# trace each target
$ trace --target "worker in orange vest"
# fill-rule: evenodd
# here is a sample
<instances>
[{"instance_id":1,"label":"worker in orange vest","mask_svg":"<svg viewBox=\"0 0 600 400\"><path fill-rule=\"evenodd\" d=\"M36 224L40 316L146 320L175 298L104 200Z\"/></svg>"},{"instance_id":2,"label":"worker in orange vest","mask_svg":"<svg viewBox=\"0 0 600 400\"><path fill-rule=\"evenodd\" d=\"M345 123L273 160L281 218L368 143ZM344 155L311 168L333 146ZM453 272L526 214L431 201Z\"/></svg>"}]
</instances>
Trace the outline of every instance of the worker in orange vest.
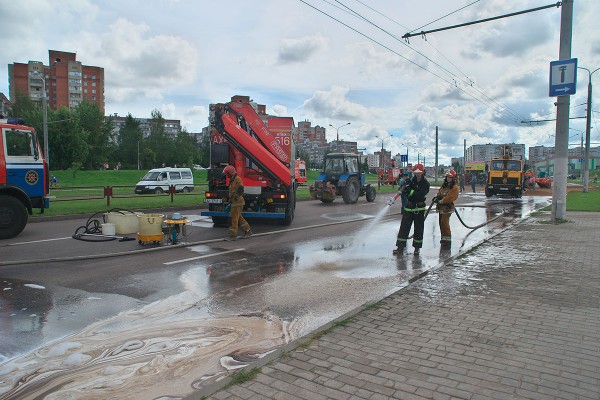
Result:
<instances>
[{"instance_id":1,"label":"worker in orange vest","mask_svg":"<svg viewBox=\"0 0 600 400\"><path fill-rule=\"evenodd\" d=\"M441 236L441 244L449 245L451 241L451 232L449 220L451 215L454 211L454 201L459 197L459 189L456 183L456 179L457 175L455 171L451 170L447 170L444 181L439 190L437 196L433 199L437 207L439 224Z\"/></svg>"},{"instance_id":2,"label":"worker in orange vest","mask_svg":"<svg viewBox=\"0 0 600 400\"><path fill-rule=\"evenodd\" d=\"M242 179L237 174L235 167L229 165L224 168L223 173L230 179L229 188L229 198L230 208L229 212L230 222L229 235L225 240L229 241L236 240L239 238L249 238L252 234L250 226L241 214L245 204L245 201L243 196L244 190ZM239 227L243 230L243 236L238 236Z\"/></svg>"}]
</instances>

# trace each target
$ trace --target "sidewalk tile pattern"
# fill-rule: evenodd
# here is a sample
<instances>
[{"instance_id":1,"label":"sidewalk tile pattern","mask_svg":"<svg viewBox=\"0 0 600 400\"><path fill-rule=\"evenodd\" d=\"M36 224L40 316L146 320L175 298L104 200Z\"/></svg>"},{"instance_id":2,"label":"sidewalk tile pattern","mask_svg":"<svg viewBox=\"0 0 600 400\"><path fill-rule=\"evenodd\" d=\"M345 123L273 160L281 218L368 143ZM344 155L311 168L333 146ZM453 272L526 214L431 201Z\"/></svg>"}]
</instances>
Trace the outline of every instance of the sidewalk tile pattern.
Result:
<instances>
[{"instance_id":1,"label":"sidewalk tile pattern","mask_svg":"<svg viewBox=\"0 0 600 400\"><path fill-rule=\"evenodd\" d=\"M366 308L347 321L268 365L252 380L214 393L209 399L441 399L600 399L600 217L594 213L568 213L566 223L552 225L547 214L531 218L509 229L371 307Z\"/></svg>"}]
</instances>

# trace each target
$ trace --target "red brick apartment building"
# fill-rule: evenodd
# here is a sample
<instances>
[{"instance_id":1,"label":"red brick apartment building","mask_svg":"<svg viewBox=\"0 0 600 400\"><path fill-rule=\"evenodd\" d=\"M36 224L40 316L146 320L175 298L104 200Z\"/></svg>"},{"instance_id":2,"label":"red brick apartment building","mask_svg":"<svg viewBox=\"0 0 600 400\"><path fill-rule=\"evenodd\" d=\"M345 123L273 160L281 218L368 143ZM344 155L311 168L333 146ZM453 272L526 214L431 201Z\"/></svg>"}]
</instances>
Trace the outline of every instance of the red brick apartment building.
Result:
<instances>
[{"instance_id":1,"label":"red brick apartment building","mask_svg":"<svg viewBox=\"0 0 600 400\"><path fill-rule=\"evenodd\" d=\"M104 86L104 69L99 67L82 65L76 58L76 54L68 52L49 50L49 67L38 61L30 61L26 63L17 63L9 64L9 92L10 100L14 103L19 95L27 95L42 107L44 86L47 92L48 107L55 110L64 107L70 108L77 107L84 99L91 103L95 103L103 113L105 109Z\"/></svg>"}]
</instances>

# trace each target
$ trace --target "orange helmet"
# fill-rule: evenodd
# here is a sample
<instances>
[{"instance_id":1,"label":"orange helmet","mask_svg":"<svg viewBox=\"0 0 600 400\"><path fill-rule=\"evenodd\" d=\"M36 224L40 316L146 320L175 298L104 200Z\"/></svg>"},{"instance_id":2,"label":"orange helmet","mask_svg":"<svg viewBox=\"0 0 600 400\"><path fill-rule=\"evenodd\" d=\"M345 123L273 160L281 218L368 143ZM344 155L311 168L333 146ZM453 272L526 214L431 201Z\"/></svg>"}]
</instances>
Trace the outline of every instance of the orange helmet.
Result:
<instances>
[{"instance_id":1,"label":"orange helmet","mask_svg":"<svg viewBox=\"0 0 600 400\"><path fill-rule=\"evenodd\" d=\"M226 175L230 177L236 174L236 169L232 165L228 165L224 168L223 173Z\"/></svg>"},{"instance_id":2,"label":"orange helmet","mask_svg":"<svg viewBox=\"0 0 600 400\"><path fill-rule=\"evenodd\" d=\"M417 164L412 168L412 172L415 173L424 173L425 171L425 169L423 165L421 164Z\"/></svg>"},{"instance_id":3,"label":"orange helmet","mask_svg":"<svg viewBox=\"0 0 600 400\"><path fill-rule=\"evenodd\" d=\"M457 175L455 171L453 170L448 170L447 172L446 170L445 176L450 176L454 179L456 179Z\"/></svg>"}]
</instances>

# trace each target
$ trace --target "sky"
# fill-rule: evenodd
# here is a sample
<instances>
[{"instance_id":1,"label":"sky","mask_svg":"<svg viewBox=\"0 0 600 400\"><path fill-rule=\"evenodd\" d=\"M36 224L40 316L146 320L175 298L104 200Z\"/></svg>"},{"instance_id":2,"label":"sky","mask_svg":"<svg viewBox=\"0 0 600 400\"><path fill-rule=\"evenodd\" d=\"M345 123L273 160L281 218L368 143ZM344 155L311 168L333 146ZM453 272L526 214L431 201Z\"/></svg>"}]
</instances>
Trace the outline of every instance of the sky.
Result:
<instances>
[{"instance_id":1,"label":"sky","mask_svg":"<svg viewBox=\"0 0 600 400\"><path fill-rule=\"evenodd\" d=\"M0 0L0 22L4 39L0 59L0 91L8 95L8 64L41 61L48 66L48 50L74 52L83 65L104 67L106 113L147 119L156 108L166 119L179 119L188 132L197 132L208 125L208 104L229 101L233 95L245 95L266 106L268 113L327 127L327 141L335 140L337 126L340 140L355 141L370 154L383 147L395 154L408 152L410 161L423 154L429 166L435 163L435 132L438 127L438 164L443 165L463 155L463 144L524 143L527 147L539 145L554 146L555 122L531 123L521 122L556 118L555 97L549 97L549 63L559 59L560 6L493 21L402 39L403 34L441 28L554 4L548 0L266 0L231 0L227 2L202 0L27 0L17 1ZM578 59L578 65L593 71L600 66L600 43L599 36L600 0L574 0L571 57ZM586 117L588 71L577 70L577 93L571 96L570 117ZM576 147L585 133L585 119L570 120L570 147ZM592 147L600 143L600 106L592 106ZM600 84L600 71L592 76L592 84Z\"/></svg>"}]
</instances>

